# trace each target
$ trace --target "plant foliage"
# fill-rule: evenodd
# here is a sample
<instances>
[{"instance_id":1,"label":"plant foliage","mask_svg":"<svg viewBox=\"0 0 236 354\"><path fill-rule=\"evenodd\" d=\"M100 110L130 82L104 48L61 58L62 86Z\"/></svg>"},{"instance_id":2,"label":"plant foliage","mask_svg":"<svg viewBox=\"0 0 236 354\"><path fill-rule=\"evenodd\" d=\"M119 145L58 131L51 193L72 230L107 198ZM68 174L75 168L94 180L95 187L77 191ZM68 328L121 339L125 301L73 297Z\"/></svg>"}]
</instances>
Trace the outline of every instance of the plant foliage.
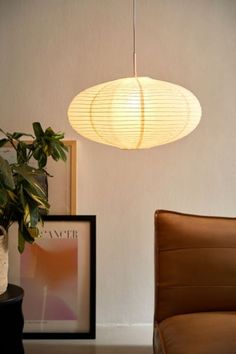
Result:
<instances>
[{"instance_id":1,"label":"plant foliage","mask_svg":"<svg viewBox=\"0 0 236 354\"><path fill-rule=\"evenodd\" d=\"M56 161L61 160L66 161L67 155L67 148L62 141L64 137L64 133L55 133L50 126L44 132L40 123L36 122L33 125L34 135L17 132L12 133L4 132L1 128L0 131L4 136L0 141L0 148L7 144L11 144L15 151L16 155L16 159L15 163L10 163L0 155L0 223L7 231L15 220L18 224L18 249L21 254L24 250L25 242L33 243L39 235L38 225L42 220L42 214L47 214L50 208L48 201L47 191L43 188L41 180L50 176L46 170L47 162L50 157ZM33 159L37 161L37 168L32 165ZM21 139L26 137L32 140L28 142Z\"/></svg>"}]
</instances>

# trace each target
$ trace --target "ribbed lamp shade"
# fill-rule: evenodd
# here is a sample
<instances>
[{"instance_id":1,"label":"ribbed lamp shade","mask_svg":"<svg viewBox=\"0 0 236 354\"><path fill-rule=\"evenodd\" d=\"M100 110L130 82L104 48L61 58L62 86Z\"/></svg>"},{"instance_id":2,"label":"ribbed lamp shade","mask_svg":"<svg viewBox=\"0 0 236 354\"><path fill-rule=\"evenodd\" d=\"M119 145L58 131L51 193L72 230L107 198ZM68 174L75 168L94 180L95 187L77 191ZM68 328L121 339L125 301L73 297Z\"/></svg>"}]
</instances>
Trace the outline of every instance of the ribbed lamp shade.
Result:
<instances>
[{"instance_id":1,"label":"ribbed lamp shade","mask_svg":"<svg viewBox=\"0 0 236 354\"><path fill-rule=\"evenodd\" d=\"M123 149L137 149L148 148L168 143L180 139L193 131L200 121L201 115L201 107L196 97L188 90L180 86L167 82L152 79L148 77L131 77L108 82L94 86L79 93L72 101L68 110L69 121L73 128L81 135L96 142L114 146Z\"/></svg>"}]
</instances>

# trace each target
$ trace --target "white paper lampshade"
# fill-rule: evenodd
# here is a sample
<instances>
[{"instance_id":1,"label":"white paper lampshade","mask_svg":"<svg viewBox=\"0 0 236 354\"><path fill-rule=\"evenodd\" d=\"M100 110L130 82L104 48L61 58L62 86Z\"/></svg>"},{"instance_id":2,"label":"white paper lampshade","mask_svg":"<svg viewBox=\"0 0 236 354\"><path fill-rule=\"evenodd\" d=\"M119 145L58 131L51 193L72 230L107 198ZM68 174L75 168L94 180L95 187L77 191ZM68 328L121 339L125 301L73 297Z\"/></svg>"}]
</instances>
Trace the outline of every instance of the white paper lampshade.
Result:
<instances>
[{"instance_id":1,"label":"white paper lampshade","mask_svg":"<svg viewBox=\"0 0 236 354\"><path fill-rule=\"evenodd\" d=\"M148 148L168 143L179 139L185 136L194 130L200 121L201 115L201 107L197 98L188 90L182 87L168 82L156 80L146 77L132 77L115 80L97 85L83 91L74 98L69 106L68 113L70 123L75 130L81 135L96 142L114 146L123 149L139 149Z\"/></svg>"}]
</instances>

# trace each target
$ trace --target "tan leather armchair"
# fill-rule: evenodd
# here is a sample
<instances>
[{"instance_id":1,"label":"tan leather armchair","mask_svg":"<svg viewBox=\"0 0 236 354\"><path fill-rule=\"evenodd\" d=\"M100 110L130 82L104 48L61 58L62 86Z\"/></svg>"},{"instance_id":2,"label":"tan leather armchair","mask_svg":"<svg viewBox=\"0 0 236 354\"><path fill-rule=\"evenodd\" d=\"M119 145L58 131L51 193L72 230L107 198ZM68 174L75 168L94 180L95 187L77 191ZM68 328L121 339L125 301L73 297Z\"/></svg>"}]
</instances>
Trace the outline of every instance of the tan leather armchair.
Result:
<instances>
[{"instance_id":1,"label":"tan leather armchair","mask_svg":"<svg viewBox=\"0 0 236 354\"><path fill-rule=\"evenodd\" d=\"M236 354L236 218L198 216L161 210L155 213L155 306L153 344L155 354Z\"/></svg>"}]
</instances>

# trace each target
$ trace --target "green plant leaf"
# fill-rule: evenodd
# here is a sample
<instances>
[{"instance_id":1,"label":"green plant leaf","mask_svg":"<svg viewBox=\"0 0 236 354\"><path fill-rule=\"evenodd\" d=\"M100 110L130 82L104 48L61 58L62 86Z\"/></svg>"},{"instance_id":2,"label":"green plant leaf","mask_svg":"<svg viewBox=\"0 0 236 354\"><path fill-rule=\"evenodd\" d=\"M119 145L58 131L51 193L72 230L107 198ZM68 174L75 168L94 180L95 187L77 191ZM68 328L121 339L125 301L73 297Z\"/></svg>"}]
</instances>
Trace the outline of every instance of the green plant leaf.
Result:
<instances>
[{"instance_id":1,"label":"green plant leaf","mask_svg":"<svg viewBox=\"0 0 236 354\"><path fill-rule=\"evenodd\" d=\"M54 139L58 140L63 139L64 139L64 133L60 132L59 132L54 135Z\"/></svg>"},{"instance_id":2,"label":"green plant leaf","mask_svg":"<svg viewBox=\"0 0 236 354\"><path fill-rule=\"evenodd\" d=\"M0 189L0 208L4 208L4 207L6 204L8 200L8 194L6 190L4 189Z\"/></svg>"},{"instance_id":3,"label":"green plant leaf","mask_svg":"<svg viewBox=\"0 0 236 354\"><path fill-rule=\"evenodd\" d=\"M42 151L41 155L38 160L38 165L39 169L42 169L46 166L47 162L47 155Z\"/></svg>"},{"instance_id":4,"label":"green plant leaf","mask_svg":"<svg viewBox=\"0 0 236 354\"><path fill-rule=\"evenodd\" d=\"M25 203L24 210L24 224L28 224L30 221L30 215L29 204L27 203Z\"/></svg>"},{"instance_id":5,"label":"green plant leaf","mask_svg":"<svg viewBox=\"0 0 236 354\"><path fill-rule=\"evenodd\" d=\"M37 175L44 175L43 171L41 171L37 169L35 169L27 165L22 165L22 166L14 164L14 168L15 172L22 176L31 186L31 188L33 188L36 194L39 194L43 199L46 195L45 196L45 192L41 186L36 179Z\"/></svg>"},{"instance_id":6,"label":"green plant leaf","mask_svg":"<svg viewBox=\"0 0 236 354\"><path fill-rule=\"evenodd\" d=\"M0 140L0 147L3 147L8 141L8 139L4 138Z\"/></svg>"},{"instance_id":7,"label":"green plant leaf","mask_svg":"<svg viewBox=\"0 0 236 354\"><path fill-rule=\"evenodd\" d=\"M22 184L20 185L19 194L19 198L23 209L25 208L26 204L26 202L24 194L24 189Z\"/></svg>"},{"instance_id":8,"label":"green plant leaf","mask_svg":"<svg viewBox=\"0 0 236 354\"><path fill-rule=\"evenodd\" d=\"M21 253L23 253L25 246L25 239L24 239L22 231L20 230L20 226L18 229L18 251Z\"/></svg>"},{"instance_id":9,"label":"green plant leaf","mask_svg":"<svg viewBox=\"0 0 236 354\"><path fill-rule=\"evenodd\" d=\"M35 228L37 225L40 219L39 213L39 209L37 203L36 204L33 200L29 200L29 204L30 218L30 226L33 228Z\"/></svg>"},{"instance_id":10,"label":"green plant leaf","mask_svg":"<svg viewBox=\"0 0 236 354\"><path fill-rule=\"evenodd\" d=\"M39 207L46 208L44 209L49 209L50 206L44 193L43 197L41 193L37 193L38 191L34 189L32 185L28 184L25 184L24 189L27 193L30 198L34 200L33 201L37 202L38 206Z\"/></svg>"},{"instance_id":11,"label":"green plant leaf","mask_svg":"<svg viewBox=\"0 0 236 354\"><path fill-rule=\"evenodd\" d=\"M25 240L26 241L32 244L34 242L34 238L32 237L30 232L29 231L30 227L25 225L24 223L23 226L23 236Z\"/></svg>"},{"instance_id":12,"label":"green plant leaf","mask_svg":"<svg viewBox=\"0 0 236 354\"><path fill-rule=\"evenodd\" d=\"M28 159L27 158L27 144L23 142L19 142L17 145L17 160L18 164L22 164L26 163Z\"/></svg>"},{"instance_id":13,"label":"green plant leaf","mask_svg":"<svg viewBox=\"0 0 236 354\"><path fill-rule=\"evenodd\" d=\"M11 190L7 190L7 193L9 197L10 202L16 203L17 202L17 198L16 194L12 191Z\"/></svg>"},{"instance_id":14,"label":"green plant leaf","mask_svg":"<svg viewBox=\"0 0 236 354\"><path fill-rule=\"evenodd\" d=\"M29 227L28 230L29 233L32 238L35 239L39 236L39 229L36 227Z\"/></svg>"},{"instance_id":15,"label":"green plant leaf","mask_svg":"<svg viewBox=\"0 0 236 354\"><path fill-rule=\"evenodd\" d=\"M34 159L39 160L41 156L42 152L42 148L40 144L38 147L37 145L37 147L33 149L33 155Z\"/></svg>"},{"instance_id":16,"label":"green plant leaf","mask_svg":"<svg viewBox=\"0 0 236 354\"><path fill-rule=\"evenodd\" d=\"M56 144L52 142L51 145L51 155L54 160L57 161L60 159L60 153L58 149L57 148Z\"/></svg>"},{"instance_id":17,"label":"green plant leaf","mask_svg":"<svg viewBox=\"0 0 236 354\"><path fill-rule=\"evenodd\" d=\"M28 197L29 197L38 203L38 206L43 207L48 207L48 203L46 197L42 197L41 194L37 193L37 191L31 186L33 185L28 184L24 186L24 189L27 193Z\"/></svg>"},{"instance_id":18,"label":"green plant leaf","mask_svg":"<svg viewBox=\"0 0 236 354\"><path fill-rule=\"evenodd\" d=\"M67 157L64 151L58 142L54 142L51 144L53 147L53 152L54 154L55 152L58 157L58 159L60 159L64 161L66 161ZM52 155L53 159L54 157L52 153Z\"/></svg>"},{"instance_id":19,"label":"green plant leaf","mask_svg":"<svg viewBox=\"0 0 236 354\"><path fill-rule=\"evenodd\" d=\"M49 147L47 143L46 142L43 148L43 151L46 156L49 156L50 154Z\"/></svg>"},{"instance_id":20,"label":"green plant leaf","mask_svg":"<svg viewBox=\"0 0 236 354\"><path fill-rule=\"evenodd\" d=\"M21 237L26 241L32 244L34 242L34 238L31 235L28 229L29 229L29 225L28 227L27 224L26 225L22 219L21 219L19 227ZM18 235L19 237L19 234Z\"/></svg>"},{"instance_id":21,"label":"green plant leaf","mask_svg":"<svg viewBox=\"0 0 236 354\"><path fill-rule=\"evenodd\" d=\"M12 190L15 188L15 185L11 168L8 162L0 156L0 172L1 178L3 182L6 187Z\"/></svg>"},{"instance_id":22,"label":"green plant leaf","mask_svg":"<svg viewBox=\"0 0 236 354\"><path fill-rule=\"evenodd\" d=\"M37 139L41 139L44 135L44 132L40 123L39 122L35 122L34 121L33 126L34 133Z\"/></svg>"},{"instance_id":23,"label":"green plant leaf","mask_svg":"<svg viewBox=\"0 0 236 354\"><path fill-rule=\"evenodd\" d=\"M33 138L35 137L31 134L16 132L15 132L11 135L13 139L17 140L23 136L25 136Z\"/></svg>"},{"instance_id":24,"label":"green plant leaf","mask_svg":"<svg viewBox=\"0 0 236 354\"><path fill-rule=\"evenodd\" d=\"M59 143L62 149L63 148L67 153L69 149L68 150L68 146L66 146L63 142L59 141Z\"/></svg>"},{"instance_id":25,"label":"green plant leaf","mask_svg":"<svg viewBox=\"0 0 236 354\"><path fill-rule=\"evenodd\" d=\"M51 137L56 134L55 133L52 129L53 128L49 127L45 130L45 136Z\"/></svg>"}]
</instances>

